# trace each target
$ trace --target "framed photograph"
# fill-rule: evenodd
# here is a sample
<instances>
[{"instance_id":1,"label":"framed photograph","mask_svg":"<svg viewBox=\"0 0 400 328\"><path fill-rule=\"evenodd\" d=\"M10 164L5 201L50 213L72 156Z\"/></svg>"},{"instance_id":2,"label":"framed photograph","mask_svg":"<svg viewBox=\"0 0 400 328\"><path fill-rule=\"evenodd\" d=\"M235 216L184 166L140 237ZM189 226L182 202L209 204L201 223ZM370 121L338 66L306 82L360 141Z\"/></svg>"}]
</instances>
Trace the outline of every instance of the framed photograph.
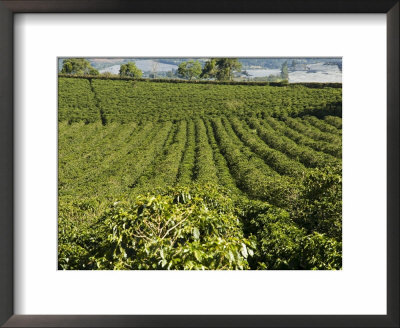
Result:
<instances>
[{"instance_id":1,"label":"framed photograph","mask_svg":"<svg viewBox=\"0 0 400 328\"><path fill-rule=\"evenodd\" d=\"M6 327L97 327L222 326L243 327L398 327L399 187L399 1L301 2L295 0L259 2L249 1L186 3L179 1L91 1L4 1L0 2L1 115L0 162L1 219L0 324Z\"/></svg>"}]
</instances>

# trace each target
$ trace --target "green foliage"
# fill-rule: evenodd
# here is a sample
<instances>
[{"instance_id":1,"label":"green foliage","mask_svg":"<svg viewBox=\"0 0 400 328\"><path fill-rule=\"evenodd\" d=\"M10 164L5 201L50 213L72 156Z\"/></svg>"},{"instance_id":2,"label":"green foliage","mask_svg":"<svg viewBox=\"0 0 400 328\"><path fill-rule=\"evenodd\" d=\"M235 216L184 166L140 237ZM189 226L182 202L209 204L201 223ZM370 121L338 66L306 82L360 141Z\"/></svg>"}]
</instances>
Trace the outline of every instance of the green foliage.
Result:
<instances>
[{"instance_id":1,"label":"green foliage","mask_svg":"<svg viewBox=\"0 0 400 328\"><path fill-rule=\"evenodd\" d=\"M216 78L217 70L216 61L218 60L214 58L215 59L211 59L206 62L202 70L200 77L203 78L212 78L210 79Z\"/></svg>"},{"instance_id":2,"label":"green foliage","mask_svg":"<svg viewBox=\"0 0 400 328\"><path fill-rule=\"evenodd\" d=\"M295 117L305 113L313 113L314 110L321 111L331 103L335 103L341 99L341 89L328 88L316 89L299 86L280 87L268 86L246 85L202 84L186 82L180 83L138 81L130 79L126 80L119 80L96 78L90 80L71 78L59 78L59 92L66 94L71 97L82 93L88 98L97 100L93 104L97 106L98 114L103 113L96 119L108 122L137 122L137 120L177 120L202 116L235 115L241 118L246 118L250 115L254 116ZM59 99L59 117L65 120L71 120L70 113L63 113L64 108L71 106L69 98ZM87 102L84 97L79 99L84 103L78 103L79 108L85 108ZM92 89L81 89L85 84Z\"/></svg>"},{"instance_id":3,"label":"green foliage","mask_svg":"<svg viewBox=\"0 0 400 328\"><path fill-rule=\"evenodd\" d=\"M198 79L202 72L201 62L197 61L190 60L190 61L180 63L178 69L178 74L182 77L190 80L193 79Z\"/></svg>"},{"instance_id":4,"label":"green foliage","mask_svg":"<svg viewBox=\"0 0 400 328\"><path fill-rule=\"evenodd\" d=\"M242 66L240 62L239 62L237 58L213 58L207 61L201 73L201 77L208 78L215 78L220 81L231 81L233 78L233 73L240 70Z\"/></svg>"},{"instance_id":5,"label":"green foliage","mask_svg":"<svg viewBox=\"0 0 400 328\"><path fill-rule=\"evenodd\" d=\"M231 120L233 128L237 134L246 145L250 147L253 152L257 154L264 159L267 164L273 169L279 173L283 175L298 176L302 175L306 169L299 161L292 160L283 153L270 147L259 138L256 133L250 129L247 125L242 123L236 118L232 118Z\"/></svg>"},{"instance_id":6,"label":"green foliage","mask_svg":"<svg viewBox=\"0 0 400 328\"><path fill-rule=\"evenodd\" d=\"M261 269L299 269L300 267L302 245L301 244L304 237L304 231L296 226L289 216L287 212L268 209L269 210L261 209L258 215L250 221L249 225L251 230L257 237L257 249L254 260L257 264L257 267Z\"/></svg>"},{"instance_id":7,"label":"green foliage","mask_svg":"<svg viewBox=\"0 0 400 328\"><path fill-rule=\"evenodd\" d=\"M341 166L327 167L320 169L309 170L302 181L299 196L293 210L293 217L297 224L303 227L309 232L317 232L322 233L341 242L342 234L342 175Z\"/></svg>"},{"instance_id":8,"label":"green foliage","mask_svg":"<svg viewBox=\"0 0 400 328\"><path fill-rule=\"evenodd\" d=\"M81 122L90 123L100 121L101 118L99 108L97 108L94 94L91 90L91 84L90 80L82 79L76 79L60 78L58 81L58 121L61 122L66 121L70 123L77 122Z\"/></svg>"},{"instance_id":9,"label":"green foliage","mask_svg":"<svg viewBox=\"0 0 400 328\"><path fill-rule=\"evenodd\" d=\"M111 73L112 72L107 72L107 71L105 72L100 74L100 77L107 78L117 78L119 75Z\"/></svg>"},{"instance_id":10,"label":"green foliage","mask_svg":"<svg viewBox=\"0 0 400 328\"><path fill-rule=\"evenodd\" d=\"M291 218L289 213L283 210L271 206L265 203L247 200L241 203L242 214L245 224L245 234L255 235L257 242L257 246L255 254L249 261L250 266L254 269L300 270L340 270L342 266L342 245L341 240L337 240L321 233L315 232L308 233L305 229L298 226Z\"/></svg>"},{"instance_id":11,"label":"green foliage","mask_svg":"<svg viewBox=\"0 0 400 328\"><path fill-rule=\"evenodd\" d=\"M182 159L179 170L177 181L178 184L182 185L186 185L190 184L193 178L194 172L193 173L195 162L195 126L193 121L189 120L187 123L187 136L184 153Z\"/></svg>"},{"instance_id":12,"label":"green foliage","mask_svg":"<svg viewBox=\"0 0 400 328\"><path fill-rule=\"evenodd\" d=\"M89 61L83 58L71 58L67 59L63 59L63 66L61 72L63 74L84 75L89 75L93 76L95 75L99 75L99 73L96 69L92 67Z\"/></svg>"},{"instance_id":13,"label":"green foliage","mask_svg":"<svg viewBox=\"0 0 400 328\"><path fill-rule=\"evenodd\" d=\"M130 202L126 201L114 202L90 229L88 226L82 236L90 236L84 240L71 238L72 232L64 233L70 227L62 220L58 221L64 236L59 241L61 251L59 265L62 269L110 269L114 270L125 269L180 269L184 270L201 269L249 269L247 260L254 252L256 246L253 237L244 238L240 222L236 215L234 202L221 189L208 185L199 187L170 189L156 194L140 196ZM95 235L101 238L96 247L91 246L91 237Z\"/></svg>"},{"instance_id":14,"label":"green foliage","mask_svg":"<svg viewBox=\"0 0 400 328\"><path fill-rule=\"evenodd\" d=\"M342 129L342 119L340 117L334 116L326 116L324 119L326 122L332 125L338 129Z\"/></svg>"},{"instance_id":15,"label":"green foliage","mask_svg":"<svg viewBox=\"0 0 400 328\"><path fill-rule=\"evenodd\" d=\"M206 129L203 120L197 118L196 123L196 145L197 143L196 152L196 162L194 173L194 177L197 182L204 183L218 183L217 170L214 164L213 156L213 152L208 140Z\"/></svg>"},{"instance_id":16,"label":"green foliage","mask_svg":"<svg viewBox=\"0 0 400 328\"><path fill-rule=\"evenodd\" d=\"M70 198L64 198L62 202L59 202L58 213L58 265L59 269L68 270L73 270L78 269L83 270L91 268L89 256L98 246L103 237L99 232L96 225L92 225L96 220L96 218L103 209L102 205L95 199L73 200Z\"/></svg>"},{"instance_id":17,"label":"green foliage","mask_svg":"<svg viewBox=\"0 0 400 328\"><path fill-rule=\"evenodd\" d=\"M307 122L308 122L315 127L323 132L328 133L334 135L341 136L342 133L341 130L330 124L313 116L305 116L303 119Z\"/></svg>"},{"instance_id":18,"label":"green foliage","mask_svg":"<svg viewBox=\"0 0 400 328\"><path fill-rule=\"evenodd\" d=\"M224 189L211 185L195 185L190 187L167 188L157 192L118 201L108 201L101 203L96 199L63 202L59 209L59 268L66 270L85 270L164 269L173 270L214 269L301 269L324 270L341 269L341 242L316 231L309 233L294 222L288 212L263 202L251 200L244 197L233 197Z\"/></svg>"},{"instance_id":19,"label":"green foliage","mask_svg":"<svg viewBox=\"0 0 400 328\"><path fill-rule=\"evenodd\" d=\"M148 190L152 190L154 186L161 187L174 185L178 175L180 165L185 148L187 127L186 121L181 121L172 127L169 131L167 138L163 140L163 143L158 144L158 149L156 150L159 156L155 155L147 157L153 161L152 165L147 165L145 170L137 181L136 186L134 183L131 187L147 191ZM154 168L158 168L155 175Z\"/></svg>"},{"instance_id":20,"label":"green foliage","mask_svg":"<svg viewBox=\"0 0 400 328\"><path fill-rule=\"evenodd\" d=\"M327 133L323 132L308 122L301 118L294 118L286 117L284 120L286 125L290 128L305 136L306 136L316 141L321 141L327 143L332 146L336 144L341 145L341 138L340 136ZM340 119L341 122L341 118Z\"/></svg>"},{"instance_id":21,"label":"green foliage","mask_svg":"<svg viewBox=\"0 0 400 328\"><path fill-rule=\"evenodd\" d=\"M221 152L225 157L231 173L235 179L237 186L250 197L264 200L281 207L287 207L291 203L291 199L295 197L297 187L295 181L288 177L279 175L265 164L261 159L256 156L243 145L240 140L236 138L232 129L223 125L220 119L215 119L212 121L216 139L219 145Z\"/></svg>"},{"instance_id":22,"label":"green foliage","mask_svg":"<svg viewBox=\"0 0 400 328\"><path fill-rule=\"evenodd\" d=\"M120 67L119 73L121 77L128 77L137 78L141 78L143 73L140 69L137 68L135 63L133 62L129 62L125 64L122 64Z\"/></svg>"},{"instance_id":23,"label":"green foliage","mask_svg":"<svg viewBox=\"0 0 400 328\"><path fill-rule=\"evenodd\" d=\"M216 74L217 81L218 80L222 81L227 80L232 80L233 78L233 73L236 71L240 71L242 65L241 64L238 60L237 58L220 58L216 60L217 73Z\"/></svg>"},{"instance_id":24,"label":"green foliage","mask_svg":"<svg viewBox=\"0 0 400 328\"><path fill-rule=\"evenodd\" d=\"M59 78L59 168L59 269L330 269L341 269L342 226L341 190L341 117L329 116L341 102L341 89L297 86L246 85L228 82L152 82L125 77L117 79L113 76L96 78Z\"/></svg>"},{"instance_id":25,"label":"green foliage","mask_svg":"<svg viewBox=\"0 0 400 328\"><path fill-rule=\"evenodd\" d=\"M318 137L321 137L323 133L319 132L314 133L310 131L307 136L306 131L300 129L301 133L292 128L285 122L280 121L270 116L265 116L265 122L269 125L275 130L296 142L298 145L307 146L317 151L326 153L338 158L342 158L342 142L341 138L332 138L335 142L327 142L323 140L318 140ZM340 121L342 119L338 118Z\"/></svg>"},{"instance_id":26,"label":"green foliage","mask_svg":"<svg viewBox=\"0 0 400 328\"><path fill-rule=\"evenodd\" d=\"M299 145L291 139L279 133L267 123L251 118L248 121L250 127L255 129L260 138L269 146L284 153L289 157L300 162L307 167L323 167L327 165L337 164L341 161L328 154L318 151L313 150L311 147Z\"/></svg>"},{"instance_id":27,"label":"green foliage","mask_svg":"<svg viewBox=\"0 0 400 328\"><path fill-rule=\"evenodd\" d=\"M232 192L232 193L239 194L242 192L237 188L235 180L232 176L230 172L229 167L226 160L223 155L220 151L210 120L206 119L205 124L207 129L207 133L209 140L209 142L213 150L213 158L217 169L217 173L219 184L223 186Z\"/></svg>"}]
</instances>

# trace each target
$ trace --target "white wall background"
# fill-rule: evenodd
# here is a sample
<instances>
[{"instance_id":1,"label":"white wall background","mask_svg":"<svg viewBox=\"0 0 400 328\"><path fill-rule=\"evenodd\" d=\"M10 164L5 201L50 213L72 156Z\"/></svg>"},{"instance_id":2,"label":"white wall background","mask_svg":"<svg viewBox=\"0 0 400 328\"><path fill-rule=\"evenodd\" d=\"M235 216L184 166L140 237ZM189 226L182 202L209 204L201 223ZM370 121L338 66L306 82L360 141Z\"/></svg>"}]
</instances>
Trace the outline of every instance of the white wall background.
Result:
<instances>
[{"instance_id":1,"label":"white wall background","mask_svg":"<svg viewBox=\"0 0 400 328\"><path fill-rule=\"evenodd\" d=\"M152 15L18 14L15 18L15 161L16 165L15 214L15 314L386 314L386 19L384 15ZM278 271L243 272L165 272L151 271L99 272L57 271L57 56L175 56L252 56L256 57L279 56L343 56L343 209L344 251L343 270L338 272Z\"/></svg>"}]
</instances>

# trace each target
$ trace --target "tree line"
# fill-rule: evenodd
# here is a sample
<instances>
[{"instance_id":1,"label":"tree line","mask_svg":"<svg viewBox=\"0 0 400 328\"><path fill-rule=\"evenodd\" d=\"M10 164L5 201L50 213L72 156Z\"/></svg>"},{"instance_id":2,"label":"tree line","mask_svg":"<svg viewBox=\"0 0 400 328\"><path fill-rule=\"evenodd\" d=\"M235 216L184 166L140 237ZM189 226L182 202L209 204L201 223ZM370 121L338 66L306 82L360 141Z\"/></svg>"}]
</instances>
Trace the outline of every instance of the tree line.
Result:
<instances>
[{"instance_id":1,"label":"tree line","mask_svg":"<svg viewBox=\"0 0 400 328\"><path fill-rule=\"evenodd\" d=\"M191 60L180 63L176 73L179 78L190 80L197 80L201 79L223 81L232 81L236 72L241 72L242 65L237 58L212 58L205 62L204 67L198 60ZM98 70L91 66L91 64L87 59L81 58L64 59L61 74L82 75L101 75L110 76L113 75L109 72L101 74ZM120 65L119 76L123 77L142 78L143 73L136 65L133 61ZM282 71L281 78L288 79L287 63L286 61L282 67ZM169 77L173 77L172 71L167 73L170 73Z\"/></svg>"}]
</instances>

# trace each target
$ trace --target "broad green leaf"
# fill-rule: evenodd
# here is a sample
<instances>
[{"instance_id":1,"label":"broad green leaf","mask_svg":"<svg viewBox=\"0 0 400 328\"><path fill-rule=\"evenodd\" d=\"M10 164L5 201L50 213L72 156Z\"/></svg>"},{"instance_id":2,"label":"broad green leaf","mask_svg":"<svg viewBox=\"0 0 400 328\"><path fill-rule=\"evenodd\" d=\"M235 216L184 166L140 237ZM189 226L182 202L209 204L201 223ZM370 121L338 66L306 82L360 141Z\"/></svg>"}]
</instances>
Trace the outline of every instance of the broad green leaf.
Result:
<instances>
[{"instance_id":1,"label":"broad green leaf","mask_svg":"<svg viewBox=\"0 0 400 328\"><path fill-rule=\"evenodd\" d=\"M248 254L246 246L244 243L242 243L241 252L244 258L247 258L248 256Z\"/></svg>"},{"instance_id":2,"label":"broad green leaf","mask_svg":"<svg viewBox=\"0 0 400 328\"><path fill-rule=\"evenodd\" d=\"M200 232L197 227L194 227L193 232L194 239L198 240L200 237Z\"/></svg>"},{"instance_id":3,"label":"broad green leaf","mask_svg":"<svg viewBox=\"0 0 400 328\"><path fill-rule=\"evenodd\" d=\"M197 250L195 250L194 253L196 259L200 262L201 262L202 258L201 252Z\"/></svg>"}]
</instances>

